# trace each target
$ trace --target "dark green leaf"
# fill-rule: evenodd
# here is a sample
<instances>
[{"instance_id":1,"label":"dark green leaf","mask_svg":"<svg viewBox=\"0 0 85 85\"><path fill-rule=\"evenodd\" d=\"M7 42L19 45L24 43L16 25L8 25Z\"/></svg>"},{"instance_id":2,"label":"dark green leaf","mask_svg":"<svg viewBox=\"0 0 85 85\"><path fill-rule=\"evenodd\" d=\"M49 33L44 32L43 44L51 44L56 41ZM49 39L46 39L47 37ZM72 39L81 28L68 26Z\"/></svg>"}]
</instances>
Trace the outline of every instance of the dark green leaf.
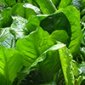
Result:
<instances>
[{"instance_id":1,"label":"dark green leaf","mask_svg":"<svg viewBox=\"0 0 85 85\"><path fill-rule=\"evenodd\" d=\"M42 20L40 24L42 28L50 33L51 33L56 30L66 30L69 36L70 34L71 36L70 24L68 20L65 15L61 12L59 13L57 13L50 15L44 19Z\"/></svg>"},{"instance_id":2,"label":"dark green leaf","mask_svg":"<svg viewBox=\"0 0 85 85\"><path fill-rule=\"evenodd\" d=\"M12 21L11 13L10 9L7 9L3 10L0 14L0 28L7 27L11 25Z\"/></svg>"},{"instance_id":3,"label":"dark green leaf","mask_svg":"<svg viewBox=\"0 0 85 85\"><path fill-rule=\"evenodd\" d=\"M12 5L16 4L16 0L5 0L5 3L9 6L14 6Z\"/></svg>"}]
</instances>

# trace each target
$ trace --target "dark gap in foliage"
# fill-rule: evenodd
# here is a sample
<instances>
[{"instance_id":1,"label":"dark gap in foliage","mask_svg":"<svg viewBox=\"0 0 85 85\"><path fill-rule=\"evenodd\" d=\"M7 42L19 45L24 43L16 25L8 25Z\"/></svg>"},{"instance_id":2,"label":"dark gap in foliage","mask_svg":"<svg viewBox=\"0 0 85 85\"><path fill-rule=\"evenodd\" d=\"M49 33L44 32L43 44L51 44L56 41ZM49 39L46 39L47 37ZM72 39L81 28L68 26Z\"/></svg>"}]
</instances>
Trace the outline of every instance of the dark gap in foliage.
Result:
<instances>
[{"instance_id":1,"label":"dark gap in foliage","mask_svg":"<svg viewBox=\"0 0 85 85\"><path fill-rule=\"evenodd\" d=\"M68 42L67 45L68 46L71 39L71 33L72 35L71 30L71 26L69 21L65 15L61 12L60 13L54 14L52 14L44 19L40 22L40 26L45 30L47 31L51 34L53 31L58 30L65 30L69 36L69 38L67 42ZM62 36L62 35L61 34L61 36Z\"/></svg>"},{"instance_id":2,"label":"dark gap in foliage","mask_svg":"<svg viewBox=\"0 0 85 85\"><path fill-rule=\"evenodd\" d=\"M81 85L85 85L85 79L84 79L81 84Z\"/></svg>"}]
</instances>

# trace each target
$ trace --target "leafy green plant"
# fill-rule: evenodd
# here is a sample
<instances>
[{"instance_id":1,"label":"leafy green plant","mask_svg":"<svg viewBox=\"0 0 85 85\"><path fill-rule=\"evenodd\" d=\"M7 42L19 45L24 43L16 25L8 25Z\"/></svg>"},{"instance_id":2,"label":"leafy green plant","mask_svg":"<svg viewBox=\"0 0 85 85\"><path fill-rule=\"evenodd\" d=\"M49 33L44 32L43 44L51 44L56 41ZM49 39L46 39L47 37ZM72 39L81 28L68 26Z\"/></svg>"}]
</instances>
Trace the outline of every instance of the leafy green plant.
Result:
<instances>
[{"instance_id":1,"label":"leafy green plant","mask_svg":"<svg viewBox=\"0 0 85 85\"><path fill-rule=\"evenodd\" d=\"M0 85L85 85L85 51L85 9L84 0L67 0L69 1L61 0L0 0Z\"/></svg>"}]
</instances>

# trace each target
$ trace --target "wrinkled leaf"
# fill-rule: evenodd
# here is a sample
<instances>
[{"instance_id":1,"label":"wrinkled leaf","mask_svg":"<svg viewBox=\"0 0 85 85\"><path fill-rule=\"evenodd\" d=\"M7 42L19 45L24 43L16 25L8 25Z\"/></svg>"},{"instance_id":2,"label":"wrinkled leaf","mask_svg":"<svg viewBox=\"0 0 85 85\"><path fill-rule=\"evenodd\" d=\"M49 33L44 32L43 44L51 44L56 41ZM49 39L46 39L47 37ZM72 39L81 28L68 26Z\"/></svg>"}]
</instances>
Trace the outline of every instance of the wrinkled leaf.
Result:
<instances>
[{"instance_id":1,"label":"wrinkled leaf","mask_svg":"<svg viewBox=\"0 0 85 85\"><path fill-rule=\"evenodd\" d=\"M74 85L74 77L72 69L72 55L71 55L66 47L65 47L61 49L60 48L59 52L61 64L64 76L66 84L67 85Z\"/></svg>"}]
</instances>

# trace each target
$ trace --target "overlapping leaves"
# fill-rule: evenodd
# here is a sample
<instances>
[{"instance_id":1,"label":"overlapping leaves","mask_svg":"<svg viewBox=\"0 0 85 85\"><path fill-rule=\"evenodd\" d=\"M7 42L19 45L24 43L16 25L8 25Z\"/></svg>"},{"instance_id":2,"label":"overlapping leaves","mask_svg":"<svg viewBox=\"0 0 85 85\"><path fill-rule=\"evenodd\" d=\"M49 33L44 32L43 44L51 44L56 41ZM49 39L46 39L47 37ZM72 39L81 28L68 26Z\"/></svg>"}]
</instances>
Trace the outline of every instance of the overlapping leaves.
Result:
<instances>
[{"instance_id":1,"label":"overlapping leaves","mask_svg":"<svg viewBox=\"0 0 85 85\"><path fill-rule=\"evenodd\" d=\"M80 14L78 10L74 7L75 6L80 9L81 10L85 7L83 3L85 1L78 2L80 0L77 0L77 3L75 4L75 0L67 0L69 1L61 0L12 0L1 0L0 3L0 46L1 44L0 51L0 84L3 85L12 85L14 81L19 85L20 85L21 82L23 85L23 81L20 81L28 75L27 78L31 78L31 80L27 79L28 84L31 85L58 85L56 84L63 85L64 83L67 85L74 85L75 83L79 84L83 81L84 77L82 74L84 75L84 63L80 64L73 63L72 58L72 54L71 56L70 52L74 55L73 57L77 57L75 54L78 54L80 48L82 33L81 34L80 19ZM31 73L33 73L33 70L37 75L38 76L34 75L32 77ZM84 56L84 49L81 48L82 53ZM81 16L84 16L84 10L81 14ZM22 74L17 76L17 73ZM82 18L82 21L84 21L84 18ZM70 5L74 5L74 6L68 6Z\"/></svg>"}]
</instances>

